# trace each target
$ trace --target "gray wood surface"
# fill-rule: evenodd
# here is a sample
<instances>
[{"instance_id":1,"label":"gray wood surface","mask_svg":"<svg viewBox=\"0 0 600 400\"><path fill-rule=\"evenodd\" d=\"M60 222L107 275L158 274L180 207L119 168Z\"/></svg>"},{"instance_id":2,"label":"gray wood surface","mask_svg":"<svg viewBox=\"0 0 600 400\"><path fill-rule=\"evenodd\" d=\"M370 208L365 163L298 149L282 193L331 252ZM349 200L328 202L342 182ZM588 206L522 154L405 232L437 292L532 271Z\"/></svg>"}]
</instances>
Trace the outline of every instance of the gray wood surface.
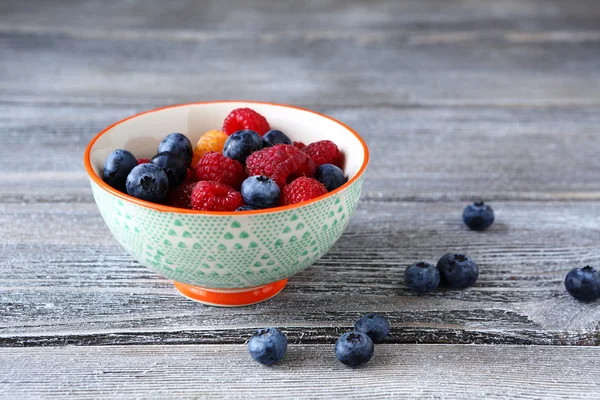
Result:
<instances>
[{"instance_id":1,"label":"gray wood surface","mask_svg":"<svg viewBox=\"0 0 600 400\"><path fill-rule=\"evenodd\" d=\"M355 397L377 399L382 398L525 399L597 399L600 389L600 348L456 345L378 345L371 363L353 371L336 361L332 345L290 345L284 361L273 367L261 366L252 361L245 347L241 345L153 346L119 346L10 349L0 349L0 355L6 363L0 363L0 390L16 398L30 397L47 398L66 396L81 398L134 398L145 399L184 398L340 398Z\"/></svg>"},{"instance_id":2,"label":"gray wood surface","mask_svg":"<svg viewBox=\"0 0 600 400\"><path fill-rule=\"evenodd\" d=\"M0 391L18 397L74 396L80 398L137 398L141 399L226 397L231 398L276 398L286 396L297 398L344 398L348 397L377 398L405 398L510 399L533 398L556 399L597 399L600 389L600 348L531 347L527 346L427 345L378 345L372 362L363 368L352 370L336 361L332 345L306 345L290 346L284 361L273 367L256 365L243 345L207 345L171 346L124 346L0 349L0 354L7 363L0 365Z\"/></svg>"},{"instance_id":3,"label":"gray wood surface","mask_svg":"<svg viewBox=\"0 0 600 400\"><path fill-rule=\"evenodd\" d=\"M217 310L191 302L179 296L170 283L131 260L110 235L93 203L6 204L0 222L9 232L5 241L4 272L0 285L4 307L4 317L0 322L0 345L109 344L168 342L173 343L243 343L255 328L265 325L283 326L294 342L333 343L341 330L348 328L365 311L379 311L387 314L395 327L390 339L394 342L459 343L599 344L599 304L580 304L566 293L562 282L567 271L574 265L599 263L600 230L589 228L590 222L600 219L600 209L591 202L496 202L497 221L489 231L482 233L468 231L460 221L462 202L400 202L365 200L359 205L346 233L328 254L315 265L290 279L288 288L274 300L246 308ZM480 280L471 289L439 291L426 296L413 296L402 283L403 268L416 260L434 261L449 251L464 251L480 263ZM45 221L40 227L31 226L41 220Z\"/></svg>"},{"instance_id":4,"label":"gray wood surface","mask_svg":"<svg viewBox=\"0 0 600 400\"><path fill-rule=\"evenodd\" d=\"M364 199L380 201L433 201L456 200L469 201L480 196L489 200L506 200L575 201L600 199L600 159L597 155L600 114L597 107L504 108L500 107L406 107L368 106L355 108L313 106L318 110L344 121L363 135L369 146L372 157L364 187ZM99 131L111 123L148 108L159 107L160 103L144 106L113 106L28 104L0 103L1 127L3 131L3 158L6 162L0 166L0 200L4 203L93 202L87 176L82 167L82 154L89 140ZM23 158L35 155L36 163L22 163Z\"/></svg>"},{"instance_id":5,"label":"gray wood surface","mask_svg":"<svg viewBox=\"0 0 600 400\"><path fill-rule=\"evenodd\" d=\"M303 397L550 398L598 398L598 346L600 342L600 305L578 303L566 294L562 282L568 269L586 264L599 266L600 220L600 4L596 1L521 0L321 1L293 3L270 1L79 1L7 0L0 5L0 398L90 397L273 397L296 394ZM289 103L322 111L351 125L365 137L373 154L362 199L345 235L322 260L291 279L285 291L272 301L239 309L213 309L182 299L169 282L135 263L112 238L97 212L82 164L84 146L102 128L133 113L168 104L218 99L248 99ZM481 276L475 287L462 291L440 291L423 297L409 293L401 280L404 267L418 260L434 261L448 251L464 251L480 262ZM388 344L377 347L378 357L365 369L350 372L332 358L331 345L364 311L385 312L394 326ZM254 330L267 324L282 327L292 342L287 362L271 370L252 363L242 345ZM468 232L459 217L465 203L479 196L492 202L498 219L487 233Z\"/></svg>"}]
</instances>

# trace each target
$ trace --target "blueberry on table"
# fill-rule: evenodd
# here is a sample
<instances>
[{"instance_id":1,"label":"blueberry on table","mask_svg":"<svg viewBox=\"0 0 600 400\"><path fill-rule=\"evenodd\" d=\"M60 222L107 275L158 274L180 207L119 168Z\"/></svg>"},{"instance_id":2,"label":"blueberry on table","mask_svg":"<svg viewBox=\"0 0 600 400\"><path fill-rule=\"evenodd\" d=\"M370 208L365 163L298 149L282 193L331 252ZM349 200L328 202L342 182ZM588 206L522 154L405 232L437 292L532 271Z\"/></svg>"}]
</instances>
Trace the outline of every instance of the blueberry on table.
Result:
<instances>
[{"instance_id":1,"label":"blueberry on table","mask_svg":"<svg viewBox=\"0 0 600 400\"><path fill-rule=\"evenodd\" d=\"M151 163L163 169L166 173L169 181L169 185L171 189L175 188L186 180L188 169L184 160L179 156L177 154L165 151L156 155L151 159Z\"/></svg>"},{"instance_id":2,"label":"blueberry on table","mask_svg":"<svg viewBox=\"0 0 600 400\"><path fill-rule=\"evenodd\" d=\"M437 264L437 268L440 274L441 283L450 288L465 288L473 285L478 280L478 266L472 259L465 255L450 253L441 257Z\"/></svg>"},{"instance_id":3,"label":"blueberry on table","mask_svg":"<svg viewBox=\"0 0 600 400\"><path fill-rule=\"evenodd\" d=\"M343 185L347 180L342 170L338 167L332 164L323 164L316 168L314 177L325 186L328 191L331 191Z\"/></svg>"},{"instance_id":4,"label":"blueberry on table","mask_svg":"<svg viewBox=\"0 0 600 400\"><path fill-rule=\"evenodd\" d=\"M244 201L247 204L261 209L274 207L279 204L281 191L276 182L267 177L258 175L259 176L252 176L244 180L241 186L241 194Z\"/></svg>"},{"instance_id":5,"label":"blueberry on table","mask_svg":"<svg viewBox=\"0 0 600 400\"><path fill-rule=\"evenodd\" d=\"M260 208L249 205L242 205L235 210L236 212L247 211L260 210L258 209Z\"/></svg>"},{"instance_id":6,"label":"blueberry on table","mask_svg":"<svg viewBox=\"0 0 600 400\"><path fill-rule=\"evenodd\" d=\"M132 196L144 200L157 203L161 202L165 197L169 188L169 183L167 175L165 171L157 165L150 163L137 165L128 175L126 185L127 193Z\"/></svg>"},{"instance_id":7,"label":"blueberry on table","mask_svg":"<svg viewBox=\"0 0 600 400\"><path fill-rule=\"evenodd\" d=\"M390 325L386 318L380 314L376 313L368 313L360 318L355 324L354 328L356 332L360 332L365 334L375 343L382 342L389 333L390 329Z\"/></svg>"},{"instance_id":8,"label":"blueberry on table","mask_svg":"<svg viewBox=\"0 0 600 400\"><path fill-rule=\"evenodd\" d=\"M420 294L430 292L436 289L440 283L440 271L432 264L424 262L418 262L407 267L404 273L404 280L407 286L413 291Z\"/></svg>"},{"instance_id":9,"label":"blueberry on table","mask_svg":"<svg viewBox=\"0 0 600 400\"><path fill-rule=\"evenodd\" d=\"M271 147L276 144L287 144L291 145L292 143L291 139L280 130L270 130L262 136L263 143L264 147Z\"/></svg>"},{"instance_id":10,"label":"blueberry on table","mask_svg":"<svg viewBox=\"0 0 600 400\"><path fill-rule=\"evenodd\" d=\"M571 296L581 301L593 301L600 298L600 272L589 266L584 266L586 267L572 269L567 275L564 282L566 289Z\"/></svg>"},{"instance_id":11,"label":"blueberry on table","mask_svg":"<svg viewBox=\"0 0 600 400\"><path fill-rule=\"evenodd\" d=\"M470 229L480 231L484 230L491 226L494 221L494 213L492 209L489 205L486 205L483 201L479 201L465 207L463 214L463 221Z\"/></svg>"},{"instance_id":12,"label":"blueberry on table","mask_svg":"<svg viewBox=\"0 0 600 400\"><path fill-rule=\"evenodd\" d=\"M366 363L374 356L374 345L372 340L364 333L354 331L346 333L340 336L335 345L335 353L338 360L344 364L354 368Z\"/></svg>"},{"instance_id":13,"label":"blueberry on table","mask_svg":"<svg viewBox=\"0 0 600 400\"><path fill-rule=\"evenodd\" d=\"M260 135L254 131L250 130L242 130L234 133L226 140L223 151L223 155L227 157L238 161L244 165L247 157L254 152L263 148L263 141Z\"/></svg>"},{"instance_id":14,"label":"blueberry on table","mask_svg":"<svg viewBox=\"0 0 600 400\"><path fill-rule=\"evenodd\" d=\"M193 153L193 148L191 143L189 139L184 135L180 133L171 133L164 138L161 142L158 147L157 153L168 152L174 153L181 157L185 161L186 168L190 166L192 161Z\"/></svg>"},{"instance_id":15,"label":"blueberry on table","mask_svg":"<svg viewBox=\"0 0 600 400\"><path fill-rule=\"evenodd\" d=\"M138 165L137 160L131 152L123 149L118 149L110 153L105 162L103 169L103 180L112 187L122 192L126 192L126 183L127 177L131 170Z\"/></svg>"},{"instance_id":16,"label":"blueberry on table","mask_svg":"<svg viewBox=\"0 0 600 400\"><path fill-rule=\"evenodd\" d=\"M280 361L285 355L287 348L287 336L275 328L264 328L258 330L256 334L254 334L248 343L248 349L253 359L261 364L272 365Z\"/></svg>"}]
</instances>

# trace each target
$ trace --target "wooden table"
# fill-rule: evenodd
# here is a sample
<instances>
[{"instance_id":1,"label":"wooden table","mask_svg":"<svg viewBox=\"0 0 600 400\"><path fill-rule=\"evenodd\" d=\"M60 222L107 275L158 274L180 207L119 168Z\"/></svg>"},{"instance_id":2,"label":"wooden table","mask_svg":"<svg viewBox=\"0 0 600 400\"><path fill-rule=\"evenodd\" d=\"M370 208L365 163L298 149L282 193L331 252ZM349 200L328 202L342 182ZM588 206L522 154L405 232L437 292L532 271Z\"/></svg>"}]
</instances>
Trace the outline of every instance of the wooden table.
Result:
<instances>
[{"instance_id":1,"label":"wooden table","mask_svg":"<svg viewBox=\"0 0 600 400\"><path fill-rule=\"evenodd\" d=\"M0 397L8 399L64 397L91 398L287 397L452 398L600 398L600 346L600 303L581 304L564 291L563 278L572 267L600 264L600 3L596 1L496 0L492 2L425 0L407 2L387 1L240 2L226 1L7 1L0 3ZM362 199L345 235L320 262L291 279L286 290L274 299L251 307L228 309L206 307L179 296L170 283L133 261L111 236L95 206L82 162L84 146L100 129L128 115L163 105L213 99L250 99L294 104L327 113L357 129L367 141L373 154ZM410 293L401 280L404 267L418 260L434 261L448 251L466 252L480 264L480 281L468 290L447 290L420 297ZM334 358L333 343L361 314L371 311L386 313L394 328L368 367L349 371ZM243 344L257 327L280 326L292 342L284 363L271 369L252 362ZM460 218L463 207L478 196L492 203L498 220L488 232L467 231Z\"/></svg>"}]
</instances>

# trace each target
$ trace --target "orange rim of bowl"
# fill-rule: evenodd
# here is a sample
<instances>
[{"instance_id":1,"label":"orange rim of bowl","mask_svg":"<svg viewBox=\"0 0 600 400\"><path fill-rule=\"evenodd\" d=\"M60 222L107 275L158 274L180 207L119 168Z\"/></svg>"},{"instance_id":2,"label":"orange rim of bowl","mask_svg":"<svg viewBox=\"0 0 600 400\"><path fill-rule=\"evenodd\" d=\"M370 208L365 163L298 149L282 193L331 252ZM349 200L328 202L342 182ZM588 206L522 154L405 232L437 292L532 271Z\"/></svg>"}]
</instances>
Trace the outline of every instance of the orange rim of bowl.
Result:
<instances>
[{"instance_id":1,"label":"orange rim of bowl","mask_svg":"<svg viewBox=\"0 0 600 400\"><path fill-rule=\"evenodd\" d=\"M158 108L142 112L126 118L112 124L101 131L91 140L86 149L84 155L84 163L86 171L92 180L99 186L106 191L122 199L140 206L162 212L168 212L184 214L217 215L235 215L272 213L295 209L303 206L323 200L344 190L352 184L364 173L369 161L369 150L363 138L354 130L347 125L324 114L300 107L276 103L238 100L223 100L219 101L196 102L172 105ZM116 126L136 117L172 108L206 104L216 104L218 103L238 103L271 105L277 107L283 107L308 112L330 120L344 127L358 139L362 146L364 155L364 160L358 172L342 186L322 196L303 202L285 206L281 206L274 208L248 211L234 212L191 210L167 206L146 201L139 199L117 190L105 183L95 172L92 167L90 158L91 150L97 140L108 131Z\"/></svg>"},{"instance_id":2,"label":"orange rim of bowl","mask_svg":"<svg viewBox=\"0 0 600 400\"><path fill-rule=\"evenodd\" d=\"M259 287L249 288L236 292L221 292L193 285L178 282L174 282L175 289L184 296L190 299L206 304L217 306L231 307L252 305L272 298L281 292L287 284L288 280L287 278L273 282Z\"/></svg>"}]
</instances>

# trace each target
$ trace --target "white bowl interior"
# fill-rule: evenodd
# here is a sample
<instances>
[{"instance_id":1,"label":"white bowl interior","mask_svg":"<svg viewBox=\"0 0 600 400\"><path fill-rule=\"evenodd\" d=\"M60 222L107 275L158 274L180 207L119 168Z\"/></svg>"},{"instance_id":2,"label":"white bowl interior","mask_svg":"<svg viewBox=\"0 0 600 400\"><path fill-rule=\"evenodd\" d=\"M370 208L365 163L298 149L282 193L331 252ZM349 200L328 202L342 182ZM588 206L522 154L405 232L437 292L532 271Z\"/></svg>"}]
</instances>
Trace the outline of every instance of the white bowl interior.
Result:
<instances>
[{"instance_id":1,"label":"white bowl interior","mask_svg":"<svg viewBox=\"0 0 600 400\"><path fill-rule=\"evenodd\" d=\"M168 133L179 132L186 135L194 147L202 134L213 129L221 129L225 117L235 108L248 107L255 110L267 118L272 129L279 129L295 141L301 141L306 144L321 140L330 140L336 143L345 156L344 172L350 179L358 173L365 159L363 148L358 138L344 126L328 118L306 111L288 107L268 104L237 102L216 102L218 103L195 104L173 107L154 112L147 113L118 124L103 134L94 144L90 153L91 164L97 175L101 177L104 163L108 155L114 150L119 148L129 150L138 158L150 158L156 154L157 146Z\"/></svg>"}]
</instances>

